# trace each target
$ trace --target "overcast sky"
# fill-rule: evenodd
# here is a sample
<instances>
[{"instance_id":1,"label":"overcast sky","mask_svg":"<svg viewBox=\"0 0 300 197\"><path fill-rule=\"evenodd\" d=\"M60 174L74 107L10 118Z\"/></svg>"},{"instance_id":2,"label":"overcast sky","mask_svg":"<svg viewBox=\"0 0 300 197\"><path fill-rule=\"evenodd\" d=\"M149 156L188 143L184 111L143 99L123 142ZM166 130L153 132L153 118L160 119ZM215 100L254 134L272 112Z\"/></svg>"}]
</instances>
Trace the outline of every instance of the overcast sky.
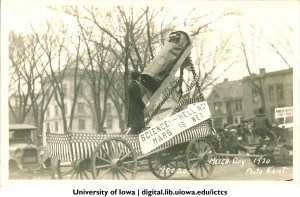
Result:
<instances>
[{"instance_id":1,"label":"overcast sky","mask_svg":"<svg viewBox=\"0 0 300 197\"><path fill-rule=\"evenodd\" d=\"M171 7L175 15L180 18L184 18L188 11L194 8L207 11L223 10L225 8L238 10L244 14L243 19L247 18L253 22L259 24L270 37L278 33L278 29L283 32L284 28L283 24L289 23L294 32L294 55L299 49L299 10L299 1L198 1L164 1L164 4L154 0L148 5L153 6L162 6ZM67 23L68 21L64 16L56 13L50 12L46 9L47 5L61 5L57 2L63 2L68 5L72 5L76 4L81 5L91 4L96 6L111 5L117 1L47 1L41 1L25 0L21 1L11 0L7 0L2 3L1 14L5 17L1 17L1 25L5 27L8 30L14 29L18 31L28 31L31 24L38 26L42 26L45 21L50 18L50 20L56 18L63 20ZM258 60L260 65L264 65L267 72L289 68L271 51L267 50L262 51L260 60ZM246 69L237 65L225 74L223 78L236 79L247 75ZM236 20L222 20L216 24L216 28L225 29L229 30L236 28L237 22ZM136 5L134 6L145 5L142 1L118 1L130 5ZM183 24L179 24L184 30L189 31L188 27L184 27ZM298 60L296 56L293 61L297 64ZM253 69L258 72L258 67ZM235 74L238 72L240 73L239 75Z\"/></svg>"}]
</instances>

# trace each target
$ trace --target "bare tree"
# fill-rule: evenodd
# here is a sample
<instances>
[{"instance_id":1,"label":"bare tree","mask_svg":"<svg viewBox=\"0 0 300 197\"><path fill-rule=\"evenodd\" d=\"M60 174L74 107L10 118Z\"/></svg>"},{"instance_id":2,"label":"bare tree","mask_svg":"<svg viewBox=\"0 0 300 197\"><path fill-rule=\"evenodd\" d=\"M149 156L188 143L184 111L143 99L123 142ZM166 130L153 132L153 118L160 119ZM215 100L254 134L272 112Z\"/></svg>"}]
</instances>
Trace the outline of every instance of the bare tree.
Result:
<instances>
[{"instance_id":1,"label":"bare tree","mask_svg":"<svg viewBox=\"0 0 300 197\"><path fill-rule=\"evenodd\" d=\"M32 84L34 79L33 72L29 72L34 69L28 66L28 56L32 55L30 50L27 50L30 45L30 36L26 36L18 34L14 32L10 32L9 37L9 57L11 65L9 70L10 76L9 90L10 92L9 104L9 108L14 118L17 123L24 123L26 117L31 109L30 93L32 89Z\"/></svg>"},{"instance_id":2,"label":"bare tree","mask_svg":"<svg viewBox=\"0 0 300 197\"><path fill-rule=\"evenodd\" d=\"M213 31L210 27L219 22L222 20L226 19L226 17L235 16L241 14L237 11L224 9L226 10L219 12L206 12L198 14L199 13L195 13L196 9L192 9L187 15L184 21L184 25L188 26L192 28L190 35L192 37L208 32Z\"/></svg>"},{"instance_id":3,"label":"bare tree","mask_svg":"<svg viewBox=\"0 0 300 197\"><path fill-rule=\"evenodd\" d=\"M276 36L272 38L271 36L265 35L264 34L263 38L265 41L270 47L282 60L286 65L289 68L293 68L292 58L293 56L293 44L295 43L291 43L292 37L294 33L294 31L292 27L289 24L285 23L284 25L283 23L283 28L279 29L275 27L274 29L276 29Z\"/></svg>"},{"instance_id":4,"label":"bare tree","mask_svg":"<svg viewBox=\"0 0 300 197\"><path fill-rule=\"evenodd\" d=\"M230 36L222 37L220 32L213 31L208 33L204 29L204 33L193 37L193 42L197 43L195 47L196 57L194 62L196 71L197 71L199 84L202 91L206 90L216 82L228 69L238 61L238 57L231 55L233 54L234 46L230 43L232 43L232 37ZM217 38L215 37L219 37L213 41L212 38Z\"/></svg>"},{"instance_id":5,"label":"bare tree","mask_svg":"<svg viewBox=\"0 0 300 197\"><path fill-rule=\"evenodd\" d=\"M264 77L264 75L259 75L252 73L252 69L256 67L260 68L260 65L255 64L255 59L256 59L258 55L260 50L260 46L255 45L253 41L252 44L251 42L252 48L248 47L243 36L243 33L240 26L239 30L240 40L241 47L240 47L245 63L246 68L249 75L247 78L248 81L253 90L259 95L261 102L262 106L266 108L266 101L265 96L263 83ZM252 35L252 40L257 38L253 35ZM260 31L259 38L261 38L261 33Z\"/></svg>"},{"instance_id":6,"label":"bare tree","mask_svg":"<svg viewBox=\"0 0 300 197\"><path fill-rule=\"evenodd\" d=\"M81 34L84 34L85 43L87 51L89 70L95 67L99 75L98 78L103 79L102 84L107 83L106 89L100 89L96 87L101 84L91 83L92 87L96 94L96 90L102 93L97 93L99 97L101 95L106 99L106 90L110 95L111 99L114 103L119 115L121 128L124 128L124 115L127 114L127 103L128 97L127 92L129 81L129 71L132 69L143 71L147 64L154 56L158 46L162 46L160 41L161 37L166 37L171 31L173 26L168 23L167 28L161 26L161 31L156 31L154 18L163 10L152 10L148 7L137 11L130 8L127 11L124 7L118 6L113 10L100 10L94 7L84 7L85 14L79 12L79 9L75 7L68 7L64 9L65 12L75 17L78 25L81 30ZM105 116L102 115L102 119L96 122L103 122ZM91 41L94 41L96 48L93 46ZM111 61L116 58L119 61ZM113 77L115 73L119 77ZM105 52L107 55L102 54ZM125 113L124 112L124 105L125 107Z\"/></svg>"},{"instance_id":7,"label":"bare tree","mask_svg":"<svg viewBox=\"0 0 300 197\"><path fill-rule=\"evenodd\" d=\"M265 66L262 65L260 57L265 50L272 51L276 53L279 60L282 60L283 65L285 64L289 69L293 68L292 61L293 55L292 44L291 42L293 38L293 30L288 23L283 23L281 24L276 21L276 26L270 22L266 24L262 24L252 21L252 18L242 17L243 21L238 26L238 32L240 39L240 46L239 48L243 58L242 62L244 62L245 67L248 73L247 81L250 85L255 93L260 97L261 105L266 108L266 96L264 78L265 80L265 72L261 69ZM272 30L272 34L269 34L269 30ZM273 61L271 59L270 63Z\"/></svg>"},{"instance_id":8,"label":"bare tree","mask_svg":"<svg viewBox=\"0 0 300 197\"><path fill-rule=\"evenodd\" d=\"M84 81L89 85L91 92L85 92L86 100L93 114L94 119L96 124L96 129L98 133L102 133L106 117L106 106L108 98L109 92L110 87L114 77L114 73L116 72L115 65L119 58L114 58L112 53L110 49L111 42L109 37L105 36L101 30L94 29L93 26L89 24L89 20L81 16L79 12L77 7L69 7L65 8L65 12L71 15L75 18L79 31L81 37L81 41L84 45L84 49L82 52L83 59L82 64L84 67L86 75L85 74ZM112 65L109 59L116 60Z\"/></svg>"},{"instance_id":9,"label":"bare tree","mask_svg":"<svg viewBox=\"0 0 300 197\"><path fill-rule=\"evenodd\" d=\"M67 28L63 25L53 27L50 23L48 23L46 33L42 34L38 39L42 49L45 54L45 59L47 67L48 86L51 86L54 93L54 97L57 104L60 110L63 124L63 132L65 133L72 128L73 119L79 90L81 85L83 72L82 74L79 70L80 58L81 57L79 53L80 49L80 38L78 43L74 43L68 35L67 32ZM66 89L65 90L64 80L66 76L71 74L74 81L73 86L72 105L71 105L69 125L68 123L66 114L67 110L65 99L67 95L65 95ZM74 45L74 50L77 54L73 54L69 51L74 51L70 48Z\"/></svg>"},{"instance_id":10,"label":"bare tree","mask_svg":"<svg viewBox=\"0 0 300 197\"><path fill-rule=\"evenodd\" d=\"M33 115L34 120L34 125L37 126L36 135L38 138L42 135L44 119L44 116L48 105L51 98L52 94L49 87L44 86L44 82L47 81L45 73L45 66L42 61L43 53L38 42L38 37L33 33L28 34L24 35L11 32L10 35L10 51L9 56L12 63L10 68L11 72L10 79L10 91L16 91L13 95L14 99L10 100L9 101L10 110L15 118L16 122L20 123L24 123L25 119L29 114L30 111ZM13 107L12 100L16 101L17 105ZM41 141L36 141L37 144L41 143ZM41 140L40 138L37 139Z\"/></svg>"},{"instance_id":11,"label":"bare tree","mask_svg":"<svg viewBox=\"0 0 300 197\"><path fill-rule=\"evenodd\" d=\"M202 91L206 91L208 89L229 69L235 64L238 60L237 56L232 56L235 46L231 43L234 43L234 38L231 33L224 32L218 27L218 23L229 18L234 16L238 16L240 13L236 11L229 10L225 10L217 12L196 12L196 9L191 9L184 17L183 25L185 28L190 29L190 38L194 47L193 54L191 54L192 59L194 64L197 76L197 79L194 79L194 75L191 71L188 75L187 80L185 80L185 84L190 83L190 80L196 80L199 84ZM196 94L196 92L191 92L191 94Z\"/></svg>"},{"instance_id":12,"label":"bare tree","mask_svg":"<svg viewBox=\"0 0 300 197\"><path fill-rule=\"evenodd\" d=\"M170 33L176 29L175 21L177 17L169 17L168 12L165 8L157 9L153 9L147 6L143 8L137 9L130 7L117 6L110 8L101 9L94 7L72 7L68 6L63 8L63 12L73 16L78 27L82 42L84 43L84 50L80 51L85 56L83 64L88 71L87 75L89 79L89 83L93 92L93 103L95 111L95 119L98 125L98 132L100 132L105 120L105 103L109 96L118 112L120 121L120 127L124 128L126 118L128 98L127 91L129 83L129 74L131 69L143 71L146 66L154 57L161 48ZM198 49L199 53L196 62L196 67L200 76L199 80L203 89L211 85L236 61L234 60L226 65L220 63L227 61L228 55L230 49L222 50L230 41L225 39L218 44L217 43L215 48L211 48L209 56L200 56L206 52L205 46L208 46L209 41L198 39L206 32L212 31L208 27L227 16L235 13L228 11L218 15L210 21L204 20L207 23L200 23L201 19L210 14L196 16L191 14L193 10L186 16L190 19L185 21L190 26L195 26L194 30L191 35L193 41L203 43ZM222 66L224 67L223 72L216 77L213 76L216 70ZM96 100L101 100L101 103Z\"/></svg>"}]
</instances>

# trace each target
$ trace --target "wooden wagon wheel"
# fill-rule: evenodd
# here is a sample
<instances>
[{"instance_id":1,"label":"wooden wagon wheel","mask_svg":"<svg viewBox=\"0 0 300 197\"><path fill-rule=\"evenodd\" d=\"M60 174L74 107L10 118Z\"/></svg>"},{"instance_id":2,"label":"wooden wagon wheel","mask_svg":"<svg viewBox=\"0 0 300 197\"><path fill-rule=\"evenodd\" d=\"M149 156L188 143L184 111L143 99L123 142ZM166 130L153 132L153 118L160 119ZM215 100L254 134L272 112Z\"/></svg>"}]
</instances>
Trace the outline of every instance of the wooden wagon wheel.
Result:
<instances>
[{"instance_id":1,"label":"wooden wagon wheel","mask_svg":"<svg viewBox=\"0 0 300 197\"><path fill-rule=\"evenodd\" d=\"M196 179L204 179L210 176L214 169L214 162L211 161L216 158L216 156L214 148L211 143L207 140L202 138L196 138L190 142L186 150L186 156L185 160L187 169L191 176Z\"/></svg>"},{"instance_id":2,"label":"wooden wagon wheel","mask_svg":"<svg viewBox=\"0 0 300 197\"><path fill-rule=\"evenodd\" d=\"M91 159L92 167L92 174L94 179L134 179L136 175L137 171L137 158L136 153L133 148L128 142L120 138L114 137L103 141L98 146L94 151L92 155L92 161Z\"/></svg>"},{"instance_id":3,"label":"wooden wagon wheel","mask_svg":"<svg viewBox=\"0 0 300 197\"><path fill-rule=\"evenodd\" d=\"M55 164L54 163L55 167L54 173L55 173L52 177L56 175L58 179L92 179L91 169L90 166L91 166L90 159L85 159L83 160L76 160L75 162L71 162L67 161L68 162L63 162L59 160L57 160Z\"/></svg>"},{"instance_id":4,"label":"wooden wagon wheel","mask_svg":"<svg viewBox=\"0 0 300 197\"><path fill-rule=\"evenodd\" d=\"M161 152L154 153L149 156L148 160L148 164L149 168L153 174L153 175L157 177L157 178L164 179L164 180L169 178L175 174L178 167L178 162L180 161L172 159L169 153L165 151L159 151Z\"/></svg>"}]
</instances>

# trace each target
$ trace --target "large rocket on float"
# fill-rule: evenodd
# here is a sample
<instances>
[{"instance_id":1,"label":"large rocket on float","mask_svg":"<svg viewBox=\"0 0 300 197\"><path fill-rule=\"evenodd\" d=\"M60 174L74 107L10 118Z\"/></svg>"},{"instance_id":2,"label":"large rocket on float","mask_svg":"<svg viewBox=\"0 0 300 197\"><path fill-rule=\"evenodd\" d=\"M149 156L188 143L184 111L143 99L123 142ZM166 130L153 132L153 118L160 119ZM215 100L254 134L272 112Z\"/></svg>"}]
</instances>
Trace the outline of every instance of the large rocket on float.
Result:
<instances>
[{"instance_id":1,"label":"large rocket on float","mask_svg":"<svg viewBox=\"0 0 300 197\"><path fill-rule=\"evenodd\" d=\"M162 49L154 59L150 63L146 68L141 75L141 82L143 86L147 88L148 92L144 97L143 100L147 105L146 112L152 111L155 105L158 101L160 96L166 89L170 84L171 81L175 74L182 64L186 58L188 58L192 49L192 45L190 40L188 34L182 31L177 31L170 34L168 42L164 45Z\"/></svg>"}]
</instances>

